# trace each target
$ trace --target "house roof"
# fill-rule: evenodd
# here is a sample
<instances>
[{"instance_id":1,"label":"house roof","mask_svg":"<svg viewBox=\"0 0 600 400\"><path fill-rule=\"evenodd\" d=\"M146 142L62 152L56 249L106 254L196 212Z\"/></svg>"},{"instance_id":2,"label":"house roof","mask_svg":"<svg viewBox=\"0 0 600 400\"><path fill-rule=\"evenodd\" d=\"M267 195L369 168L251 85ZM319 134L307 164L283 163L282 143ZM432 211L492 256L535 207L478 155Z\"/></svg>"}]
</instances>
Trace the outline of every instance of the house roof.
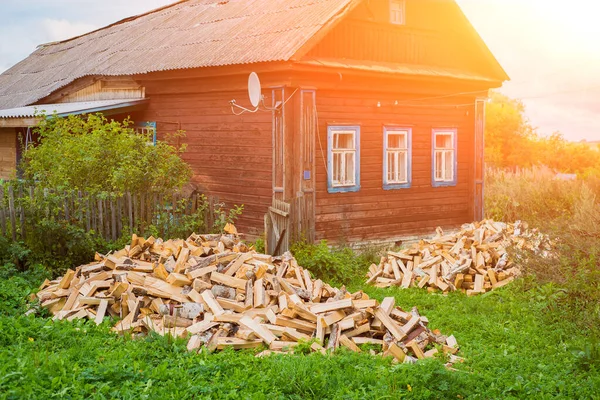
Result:
<instances>
[{"instance_id":1,"label":"house roof","mask_svg":"<svg viewBox=\"0 0 600 400\"><path fill-rule=\"evenodd\" d=\"M271 62L297 61L344 17L366 0L182 0L174 4L140 15L129 18L90 33L64 41L40 46L27 58L0 75L0 109L15 108L37 103L58 90L85 76L126 76L171 70ZM372 65L347 65L338 67L365 69L381 72L439 76L462 79L484 80L487 78L464 72L412 66ZM480 41L483 54L496 69L495 80L504 80L507 76L484 43ZM472 33L481 40L473 28Z\"/></svg>"},{"instance_id":2,"label":"house roof","mask_svg":"<svg viewBox=\"0 0 600 400\"><path fill-rule=\"evenodd\" d=\"M147 99L123 99L119 100L107 100L79 102L51 104L45 104L26 106L10 109L0 110L0 118L25 118L38 116L39 114L51 115L55 113L59 116L94 113L97 112L136 106L148 101Z\"/></svg>"},{"instance_id":3,"label":"house roof","mask_svg":"<svg viewBox=\"0 0 600 400\"><path fill-rule=\"evenodd\" d=\"M496 80L489 77L474 73L438 67L409 64L403 64L384 62L370 62L365 60L333 59L321 58L317 60L305 60L297 62L297 65L327 67L337 69L345 69L379 73L385 73L405 75L434 77L486 82L492 82Z\"/></svg>"},{"instance_id":4,"label":"house roof","mask_svg":"<svg viewBox=\"0 0 600 400\"><path fill-rule=\"evenodd\" d=\"M104 28L69 40L41 46L27 58L0 75L0 109L12 108L33 104L79 78L94 75L119 76L169 70L290 60L306 43L337 16L345 14L360 0L185 0L145 14L126 19Z\"/></svg>"}]
</instances>

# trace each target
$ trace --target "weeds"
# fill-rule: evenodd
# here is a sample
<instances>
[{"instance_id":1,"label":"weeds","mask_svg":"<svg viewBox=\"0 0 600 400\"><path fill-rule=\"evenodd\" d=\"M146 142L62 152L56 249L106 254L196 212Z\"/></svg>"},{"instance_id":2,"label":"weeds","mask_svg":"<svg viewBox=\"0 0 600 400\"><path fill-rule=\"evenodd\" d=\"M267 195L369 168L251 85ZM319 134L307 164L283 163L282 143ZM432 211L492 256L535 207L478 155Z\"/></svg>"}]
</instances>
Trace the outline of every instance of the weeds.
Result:
<instances>
[{"instance_id":1,"label":"weeds","mask_svg":"<svg viewBox=\"0 0 600 400\"><path fill-rule=\"evenodd\" d=\"M334 284L345 284L362 278L370 264L379 261L379 255L376 249L367 248L357 255L351 248L345 246L339 247L329 247L326 241L322 241L316 244L310 244L306 242L299 242L294 244L291 249L299 264L307 268L319 278Z\"/></svg>"}]
</instances>

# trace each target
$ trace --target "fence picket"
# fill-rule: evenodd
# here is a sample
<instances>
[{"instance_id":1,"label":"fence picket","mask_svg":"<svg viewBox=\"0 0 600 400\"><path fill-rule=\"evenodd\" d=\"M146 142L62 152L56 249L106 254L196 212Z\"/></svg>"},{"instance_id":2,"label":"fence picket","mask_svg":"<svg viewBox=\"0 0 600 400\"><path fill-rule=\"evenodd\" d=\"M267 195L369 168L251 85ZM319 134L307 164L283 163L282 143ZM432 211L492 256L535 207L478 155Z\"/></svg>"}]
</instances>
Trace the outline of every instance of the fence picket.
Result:
<instances>
[{"instance_id":1,"label":"fence picket","mask_svg":"<svg viewBox=\"0 0 600 400\"><path fill-rule=\"evenodd\" d=\"M97 202L98 206L98 232L100 235L104 237L104 223L102 201L100 198Z\"/></svg>"},{"instance_id":2,"label":"fence picket","mask_svg":"<svg viewBox=\"0 0 600 400\"><path fill-rule=\"evenodd\" d=\"M20 199L18 210L20 226L20 235L22 240L26 240L25 221L25 209L23 203L24 196L23 195L23 189L20 185L19 189L18 194L19 201Z\"/></svg>"},{"instance_id":3,"label":"fence picket","mask_svg":"<svg viewBox=\"0 0 600 400\"><path fill-rule=\"evenodd\" d=\"M3 237L4 236L6 236L6 224L5 203L5 196L4 187L0 185L0 223Z\"/></svg>"},{"instance_id":4,"label":"fence picket","mask_svg":"<svg viewBox=\"0 0 600 400\"><path fill-rule=\"evenodd\" d=\"M133 232L143 235L148 233L149 227L156 226L163 235L169 235L184 216L193 215L198 209L200 200L206 199L205 220L206 231L212 230L215 223L214 209L219 200L210 196L204 197L196 192L185 198L177 193L166 195L155 193L126 193L119 197L99 198L82 191L71 191L37 190L34 185L26 185L10 182L4 186L0 186L0 234L12 237L13 241L27 238L27 234L38 221L33 219L39 214L31 211L30 204L36 204L36 195L43 198L41 218L66 221L88 231L94 231L106 240L118 240L127 226Z\"/></svg>"},{"instance_id":5,"label":"fence picket","mask_svg":"<svg viewBox=\"0 0 600 400\"><path fill-rule=\"evenodd\" d=\"M12 239L14 241L16 241L17 237L16 232L16 213L14 199L14 189L12 185L10 185L9 188L9 194L8 192L9 198L8 197L9 205L9 211L11 227Z\"/></svg>"}]
</instances>

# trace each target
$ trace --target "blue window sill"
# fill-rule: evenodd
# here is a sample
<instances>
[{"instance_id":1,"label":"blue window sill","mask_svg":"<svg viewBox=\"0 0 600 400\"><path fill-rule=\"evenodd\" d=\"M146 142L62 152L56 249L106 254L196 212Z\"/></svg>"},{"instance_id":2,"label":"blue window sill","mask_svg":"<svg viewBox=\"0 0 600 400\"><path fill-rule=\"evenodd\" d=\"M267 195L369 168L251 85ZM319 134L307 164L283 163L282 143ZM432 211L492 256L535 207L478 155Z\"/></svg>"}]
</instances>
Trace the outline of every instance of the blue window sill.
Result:
<instances>
[{"instance_id":1,"label":"blue window sill","mask_svg":"<svg viewBox=\"0 0 600 400\"><path fill-rule=\"evenodd\" d=\"M407 189L411 187L411 183L409 181L408 183L400 184L384 184L383 187L384 190L390 190Z\"/></svg>"},{"instance_id":2,"label":"blue window sill","mask_svg":"<svg viewBox=\"0 0 600 400\"><path fill-rule=\"evenodd\" d=\"M433 181L432 183L432 187L453 187L457 185L457 183L456 181L448 182L441 182Z\"/></svg>"},{"instance_id":3,"label":"blue window sill","mask_svg":"<svg viewBox=\"0 0 600 400\"><path fill-rule=\"evenodd\" d=\"M339 193L354 192L358 192L360 189L360 185L355 185L357 186L345 187L328 187L328 192L331 193Z\"/></svg>"}]
</instances>

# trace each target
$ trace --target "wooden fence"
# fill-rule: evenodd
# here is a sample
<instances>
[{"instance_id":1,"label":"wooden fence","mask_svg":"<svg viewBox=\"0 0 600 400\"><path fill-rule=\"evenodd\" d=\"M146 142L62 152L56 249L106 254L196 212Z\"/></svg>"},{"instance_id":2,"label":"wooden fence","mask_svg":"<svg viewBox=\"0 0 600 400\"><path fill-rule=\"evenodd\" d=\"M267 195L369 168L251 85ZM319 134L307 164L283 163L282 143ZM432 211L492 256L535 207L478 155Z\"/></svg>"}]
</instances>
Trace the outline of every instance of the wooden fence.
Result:
<instances>
[{"instance_id":1,"label":"wooden fence","mask_svg":"<svg viewBox=\"0 0 600 400\"><path fill-rule=\"evenodd\" d=\"M0 186L0 233L6 237L12 237L13 241L26 239L28 231L43 218L64 222L81 227L89 231L94 231L107 240L117 240L125 230L142 235L146 234L151 227L157 228L161 233L168 235L184 217L198 213L203 216L204 226L200 227L207 232L212 230L220 214L221 205L216 197L205 197L197 192L185 197L180 194L166 196L153 193L142 193L138 194L126 193L120 196L96 196L81 192L52 192L16 183L6 183Z\"/></svg>"}]
</instances>

